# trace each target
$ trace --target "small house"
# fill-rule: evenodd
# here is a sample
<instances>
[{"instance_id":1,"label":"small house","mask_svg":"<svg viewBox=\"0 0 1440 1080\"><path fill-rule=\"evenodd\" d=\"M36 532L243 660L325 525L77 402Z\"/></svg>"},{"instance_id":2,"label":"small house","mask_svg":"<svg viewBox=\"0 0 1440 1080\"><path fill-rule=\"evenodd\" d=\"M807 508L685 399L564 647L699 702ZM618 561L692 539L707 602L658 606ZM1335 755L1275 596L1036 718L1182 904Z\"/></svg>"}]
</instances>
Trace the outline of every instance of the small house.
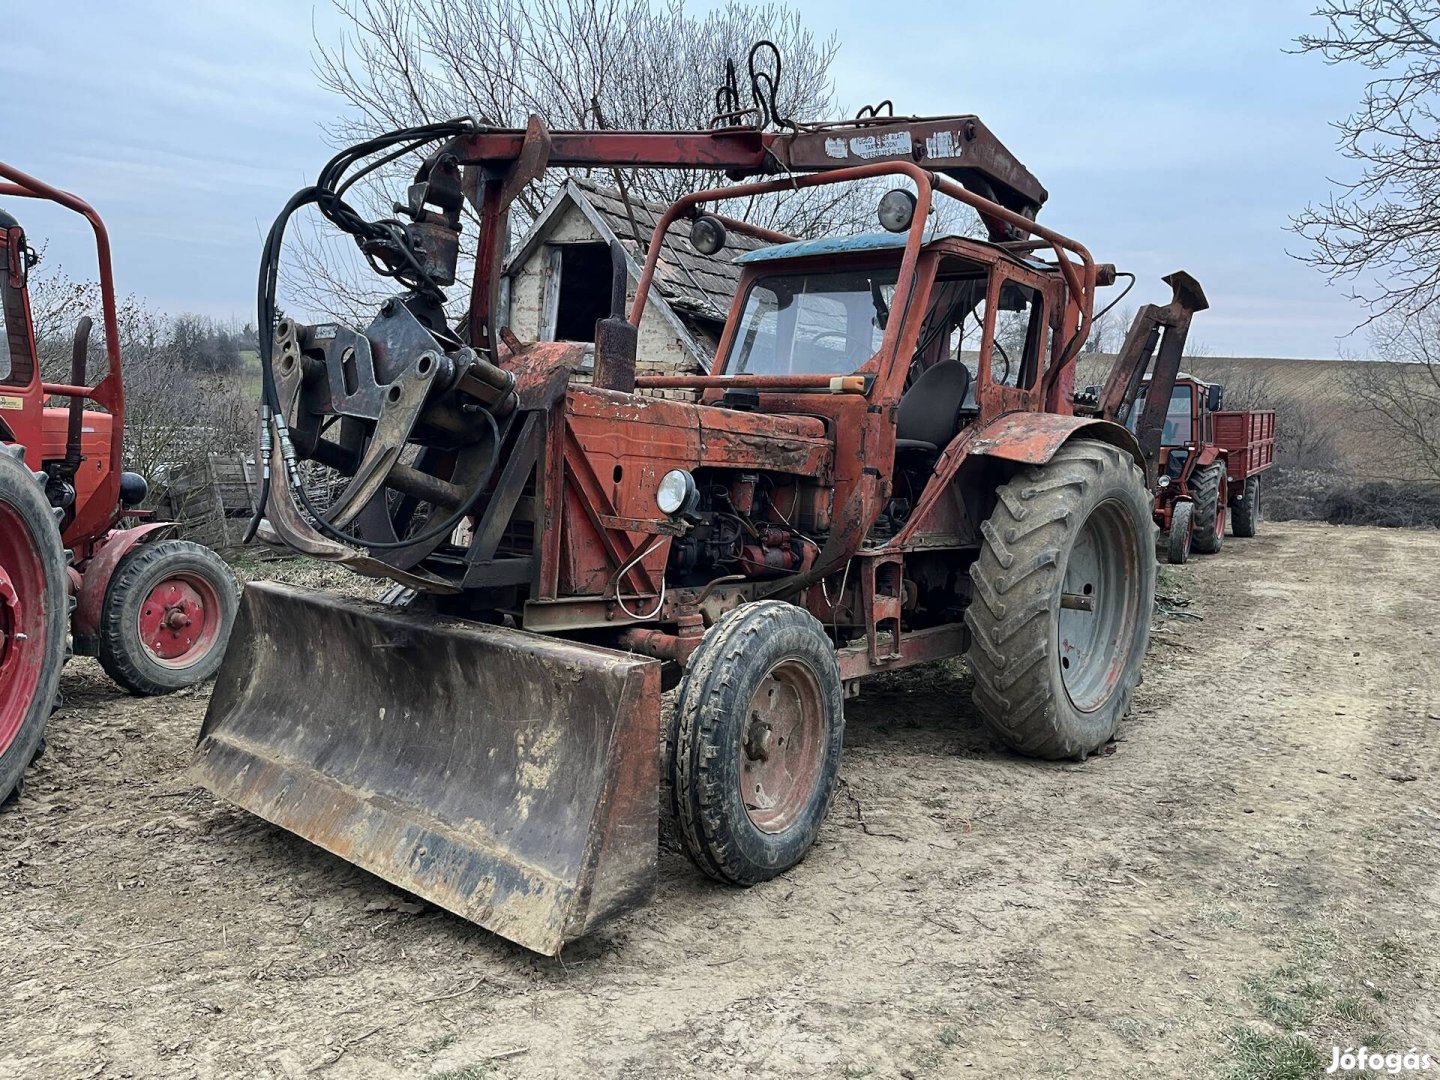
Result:
<instances>
[{"instance_id":1,"label":"small house","mask_svg":"<svg viewBox=\"0 0 1440 1080\"><path fill-rule=\"evenodd\" d=\"M613 280L610 242L618 239L626 251L627 300L633 298L654 229L667 208L581 179L569 178L513 249L504 266L501 284L501 320L522 340L593 341L595 321L610 314ZM708 372L741 272L734 259L766 244L763 240L730 229L726 245L714 255L702 255L689 246L689 222L679 221L667 230L651 291L639 329L637 374L687 374Z\"/></svg>"}]
</instances>

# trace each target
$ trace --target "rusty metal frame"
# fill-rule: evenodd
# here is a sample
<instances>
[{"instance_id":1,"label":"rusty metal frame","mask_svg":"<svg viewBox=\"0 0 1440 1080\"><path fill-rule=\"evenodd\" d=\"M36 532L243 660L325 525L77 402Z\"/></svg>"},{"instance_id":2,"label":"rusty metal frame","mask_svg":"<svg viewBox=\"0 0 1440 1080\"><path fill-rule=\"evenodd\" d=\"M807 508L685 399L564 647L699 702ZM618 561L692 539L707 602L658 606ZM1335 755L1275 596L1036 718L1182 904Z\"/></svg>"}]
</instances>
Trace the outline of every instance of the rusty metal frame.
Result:
<instances>
[{"instance_id":1,"label":"rusty metal frame","mask_svg":"<svg viewBox=\"0 0 1440 1080\"><path fill-rule=\"evenodd\" d=\"M109 235L103 222L89 202L0 161L0 197L11 196L52 202L82 216L90 224L95 240L107 364L106 374L92 387L42 382L37 358L30 385L19 389L27 404L19 424L9 424L17 441L27 446L27 455L37 454L44 420L42 408L45 397L63 396L91 401L112 415L107 472L84 505L78 506L64 538L67 546L80 547L85 556L122 516L119 495L124 425L124 398L116 300ZM29 307L27 290L25 296L27 312Z\"/></svg>"}]
</instances>

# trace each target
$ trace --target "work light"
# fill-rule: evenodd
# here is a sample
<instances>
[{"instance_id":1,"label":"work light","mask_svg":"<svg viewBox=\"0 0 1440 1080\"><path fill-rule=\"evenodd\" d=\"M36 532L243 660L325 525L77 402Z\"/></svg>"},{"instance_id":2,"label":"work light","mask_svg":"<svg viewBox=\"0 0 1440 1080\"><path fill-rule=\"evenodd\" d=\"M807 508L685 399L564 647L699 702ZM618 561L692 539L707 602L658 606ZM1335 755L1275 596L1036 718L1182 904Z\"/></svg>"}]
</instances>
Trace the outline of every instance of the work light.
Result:
<instances>
[{"instance_id":1,"label":"work light","mask_svg":"<svg viewBox=\"0 0 1440 1080\"><path fill-rule=\"evenodd\" d=\"M883 228L891 232L898 233L906 231L912 223L917 203L915 195L904 189L897 188L889 191L880 199L878 206L879 221Z\"/></svg>"},{"instance_id":2,"label":"work light","mask_svg":"<svg viewBox=\"0 0 1440 1080\"><path fill-rule=\"evenodd\" d=\"M700 254L708 256L716 254L724 247L727 239L727 231L723 223L711 215L701 215L692 223L689 238L691 246Z\"/></svg>"}]
</instances>

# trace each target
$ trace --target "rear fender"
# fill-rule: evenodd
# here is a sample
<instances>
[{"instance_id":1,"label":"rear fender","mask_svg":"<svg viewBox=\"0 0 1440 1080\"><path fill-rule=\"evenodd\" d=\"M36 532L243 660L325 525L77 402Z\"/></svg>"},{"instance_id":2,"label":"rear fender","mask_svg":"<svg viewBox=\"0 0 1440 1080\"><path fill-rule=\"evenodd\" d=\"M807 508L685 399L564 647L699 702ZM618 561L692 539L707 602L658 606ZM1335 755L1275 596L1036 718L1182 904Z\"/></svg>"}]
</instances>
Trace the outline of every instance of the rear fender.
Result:
<instances>
[{"instance_id":1,"label":"rear fender","mask_svg":"<svg viewBox=\"0 0 1440 1080\"><path fill-rule=\"evenodd\" d=\"M890 550L902 550L919 534L931 527L938 503L958 473L978 456L1021 464L1043 464L1051 459L1060 446L1078 435L1116 445L1131 456L1143 470L1147 469L1136 437L1122 425L1101 419L1032 412L1011 412L979 428L964 428L945 448L936 462L933 473L903 529L889 545ZM988 515L988 508L977 514L973 507L968 515L976 522ZM1147 484L1154 480L1146 471Z\"/></svg>"},{"instance_id":2,"label":"rear fender","mask_svg":"<svg viewBox=\"0 0 1440 1080\"><path fill-rule=\"evenodd\" d=\"M80 569L81 579L72 626L78 652L89 655L88 643L93 642L97 634L104 601L110 579L123 558L140 545L172 535L179 525L172 522L159 522L111 532L101 543L96 552Z\"/></svg>"},{"instance_id":3,"label":"rear fender","mask_svg":"<svg viewBox=\"0 0 1440 1080\"><path fill-rule=\"evenodd\" d=\"M1045 413L1011 412L986 425L976 433L968 448L969 455L988 456L1024 464L1043 464L1049 461L1060 447L1074 437L1081 436L1111 444L1125 451L1144 469L1145 463L1137 438L1123 425L1100 419Z\"/></svg>"}]
</instances>

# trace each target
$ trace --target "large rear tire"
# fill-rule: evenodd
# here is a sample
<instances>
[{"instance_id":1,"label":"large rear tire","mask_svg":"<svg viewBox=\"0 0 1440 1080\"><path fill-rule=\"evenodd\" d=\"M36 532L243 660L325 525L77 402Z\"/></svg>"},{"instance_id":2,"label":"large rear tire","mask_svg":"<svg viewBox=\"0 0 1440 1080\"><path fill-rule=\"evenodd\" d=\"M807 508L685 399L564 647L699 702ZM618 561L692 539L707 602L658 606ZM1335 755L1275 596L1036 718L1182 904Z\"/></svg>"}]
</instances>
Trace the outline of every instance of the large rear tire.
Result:
<instances>
[{"instance_id":1,"label":"large rear tire","mask_svg":"<svg viewBox=\"0 0 1440 1080\"><path fill-rule=\"evenodd\" d=\"M98 657L104 670L119 686L138 696L158 696L191 686L214 674L223 658L238 608L238 587L227 565L210 549L188 541L167 540L138 547L120 561L107 587L100 619Z\"/></svg>"},{"instance_id":2,"label":"large rear tire","mask_svg":"<svg viewBox=\"0 0 1440 1080\"><path fill-rule=\"evenodd\" d=\"M1193 525L1194 535L1192 546L1194 551L1203 554L1214 554L1220 552L1223 546L1226 514L1226 467L1224 462L1217 461L1196 469L1190 484L1195 508Z\"/></svg>"},{"instance_id":3,"label":"large rear tire","mask_svg":"<svg viewBox=\"0 0 1440 1080\"><path fill-rule=\"evenodd\" d=\"M971 571L974 594L965 616L972 637L967 657L974 674L974 704L990 728L1014 751L1045 759L1083 758L1111 739L1138 680L1146 649L1155 584L1155 528L1144 475L1131 456L1108 444L1082 440L1063 445L1048 463L1028 469L999 489L996 510L982 527L984 543Z\"/></svg>"},{"instance_id":4,"label":"large rear tire","mask_svg":"<svg viewBox=\"0 0 1440 1080\"><path fill-rule=\"evenodd\" d=\"M814 843L835 791L843 739L843 689L834 647L818 620L800 607L777 601L762 601L745 605L727 614L708 630L687 666L671 721L667 750L672 806L683 846L694 863L709 876L728 883L748 886L774 877L800 862Z\"/></svg>"},{"instance_id":5,"label":"large rear tire","mask_svg":"<svg viewBox=\"0 0 1440 1080\"><path fill-rule=\"evenodd\" d=\"M1262 519L1261 484L1259 475L1254 475L1246 480L1241 494L1237 499L1231 510L1231 523L1233 535L1242 538L1253 538L1258 533L1258 526Z\"/></svg>"},{"instance_id":6,"label":"large rear tire","mask_svg":"<svg viewBox=\"0 0 1440 1080\"><path fill-rule=\"evenodd\" d=\"M52 509L35 477L16 454L18 447L0 447L0 805L19 793L24 771L43 746L45 726L56 702L60 674L65 660L69 601L64 552Z\"/></svg>"}]
</instances>

